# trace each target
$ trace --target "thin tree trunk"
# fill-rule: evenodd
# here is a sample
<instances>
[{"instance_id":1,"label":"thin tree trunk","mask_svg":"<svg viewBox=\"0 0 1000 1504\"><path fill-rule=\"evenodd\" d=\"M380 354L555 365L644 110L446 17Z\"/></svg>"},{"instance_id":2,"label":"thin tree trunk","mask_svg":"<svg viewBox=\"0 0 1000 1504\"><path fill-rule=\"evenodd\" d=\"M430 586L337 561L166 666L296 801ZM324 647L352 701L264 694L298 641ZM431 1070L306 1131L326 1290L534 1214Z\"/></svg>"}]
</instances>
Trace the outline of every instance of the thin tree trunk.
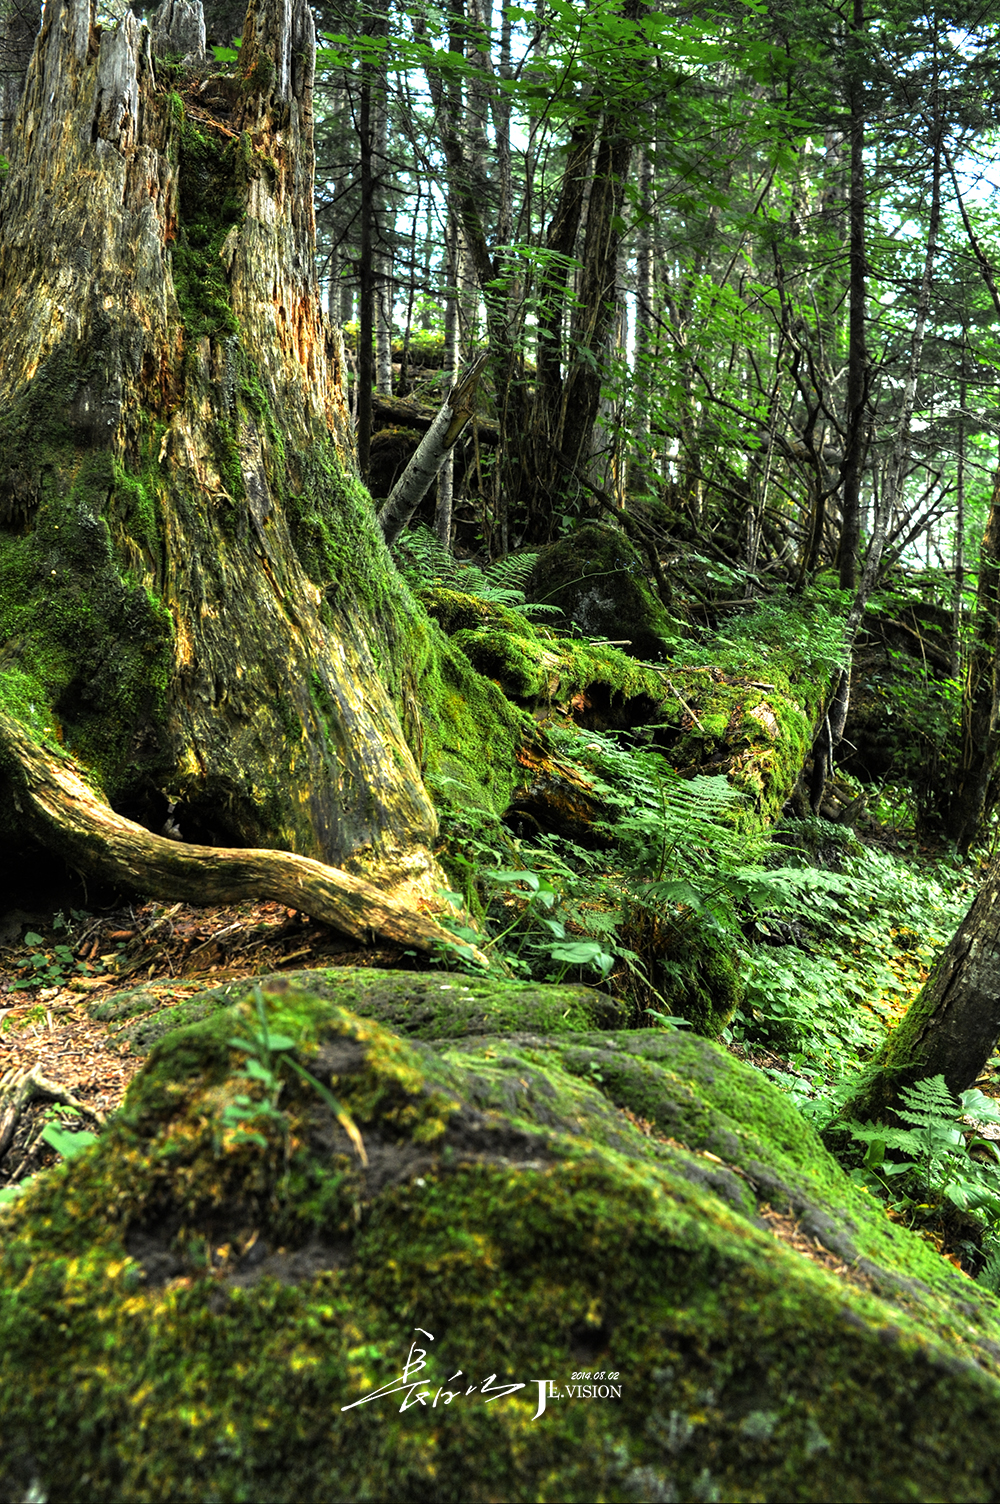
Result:
<instances>
[{"instance_id":1,"label":"thin tree trunk","mask_svg":"<svg viewBox=\"0 0 1000 1504\"><path fill-rule=\"evenodd\" d=\"M650 395L653 385L652 350L655 337L654 314L654 226L652 216L653 167L650 153L647 149L641 154L638 175L638 225L636 241L636 305L634 339L634 412L632 429L638 452L638 465L643 466L651 432Z\"/></svg>"},{"instance_id":2,"label":"thin tree trunk","mask_svg":"<svg viewBox=\"0 0 1000 1504\"><path fill-rule=\"evenodd\" d=\"M391 396L393 392L392 367L392 351L394 295L394 261L392 241L389 230L390 214L388 184L388 96L386 67L383 62L379 70L374 112L375 120L373 148L373 191L374 271L376 314L376 391L382 396Z\"/></svg>"},{"instance_id":3,"label":"thin tree trunk","mask_svg":"<svg viewBox=\"0 0 1000 1504\"><path fill-rule=\"evenodd\" d=\"M826 721L814 746L811 801L814 812L820 808L825 778L831 770L834 751L842 740L849 708L853 646L871 592L875 585L897 498L902 495L910 451L911 427L932 290L939 229L942 146L942 127L937 115L937 91L933 95L935 113L932 176L932 195L922 278L919 292L902 403L880 503L878 520L866 554L864 572L845 625L848 660L837 685ZM848 452L856 462L859 482L865 450L851 451L854 441L850 422L848 426ZM843 588L845 575L842 567L841 582Z\"/></svg>"},{"instance_id":4,"label":"thin tree trunk","mask_svg":"<svg viewBox=\"0 0 1000 1504\"><path fill-rule=\"evenodd\" d=\"M839 553L840 588L855 591L860 544L861 485L867 426L867 394L869 377L867 343L865 216L866 200L864 148L865 142L865 87L862 52L865 27L864 0L854 0L850 37L848 106L850 114L849 263L850 271L850 299L845 452L842 468L842 520Z\"/></svg>"},{"instance_id":5,"label":"thin tree trunk","mask_svg":"<svg viewBox=\"0 0 1000 1504\"><path fill-rule=\"evenodd\" d=\"M488 357L482 354L469 368L460 382L453 388L379 513L379 521L387 543L391 545L406 526L437 475L449 452L474 414L476 387Z\"/></svg>"},{"instance_id":6,"label":"thin tree trunk","mask_svg":"<svg viewBox=\"0 0 1000 1504\"><path fill-rule=\"evenodd\" d=\"M454 216L449 215L446 233L447 275L448 286L446 298L444 340L443 370L449 373L453 387L458 383L461 364L461 334L459 313L460 309L458 288L463 271L462 237L460 227ZM454 445L447 449L437 476L437 491L435 511L435 533L441 545L450 551L454 489Z\"/></svg>"},{"instance_id":7,"label":"thin tree trunk","mask_svg":"<svg viewBox=\"0 0 1000 1504\"><path fill-rule=\"evenodd\" d=\"M373 419L372 398L375 375L373 353L376 276L374 241L375 196L374 189L374 118L377 105L374 98L378 70L369 60L362 61L359 103L360 208L359 287L359 319L357 361L357 450L358 464L362 477L366 478L369 470Z\"/></svg>"},{"instance_id":8,"label":"thin tree trunk","mask_svg":"<svg viewBox=\"0 0 1000 1504\"><path fill-rule=\"evenodd\" d=\"M957 678L961 670L963 599L965 562L964 553L965 507L966 432L964 415L967 402L966 360L967 336L963 329L960 388L960 408L963 415L959 420L956 466L956 507L953 564L954 571L952 600L953 664L952 668L953 676Z\"/></svg>"}]
</instances>

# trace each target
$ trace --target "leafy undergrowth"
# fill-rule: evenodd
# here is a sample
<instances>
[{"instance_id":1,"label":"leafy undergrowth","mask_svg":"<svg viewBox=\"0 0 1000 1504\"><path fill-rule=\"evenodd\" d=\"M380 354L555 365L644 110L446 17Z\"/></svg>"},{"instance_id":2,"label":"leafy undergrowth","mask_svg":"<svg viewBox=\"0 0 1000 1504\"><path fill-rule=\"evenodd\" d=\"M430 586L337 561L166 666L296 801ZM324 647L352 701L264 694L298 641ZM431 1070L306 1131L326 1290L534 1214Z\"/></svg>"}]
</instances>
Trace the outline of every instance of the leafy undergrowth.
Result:
<instances>
[{"instance_id":1,"label":"leafy undergrowth","mask_svg":"<svg viewBox=\"0 0 1000 1504\"><path fill-rule=\"evenodd\" d=\"M451 868L456 931L465 907L477 914L478 940L499 972L528 981L583 982L611 993L630 1026L694 1031L718 1038L788 1093L797 1108L819 1125L833 1114L895 1019L903 1013L971 901L976 870L903 846L897 818L860 817L858 830L825 819L785 820L772 839L751 841L737 823L741 797L723 777L681 778L642 731L618 737L566 727L549 730L565 761L574 763L600 814L580 837L518 835L501 822L452 816L440 856ZM274 903L201 910L177 903L16 915L15 938L0 954L0 1064L21 1073L37 1064L87 1102L114 1109L139 1063L122 1037L128 1019L99 1024L91 1006L106 994L141 986L144 1008L167 1012L207 985L310 966L459 967L458 956L443 955L429 962L401 950L360 951L334 932ZM914 1178L893 1184L899 1216L930 1228L939 1245L976 1264L978 1242L947 1197L923 1194ZM0 1165L0 1184L16 1182L56 1158L41 1129L61 1111L34 1102Z\"/></svg>"}]
</instances>

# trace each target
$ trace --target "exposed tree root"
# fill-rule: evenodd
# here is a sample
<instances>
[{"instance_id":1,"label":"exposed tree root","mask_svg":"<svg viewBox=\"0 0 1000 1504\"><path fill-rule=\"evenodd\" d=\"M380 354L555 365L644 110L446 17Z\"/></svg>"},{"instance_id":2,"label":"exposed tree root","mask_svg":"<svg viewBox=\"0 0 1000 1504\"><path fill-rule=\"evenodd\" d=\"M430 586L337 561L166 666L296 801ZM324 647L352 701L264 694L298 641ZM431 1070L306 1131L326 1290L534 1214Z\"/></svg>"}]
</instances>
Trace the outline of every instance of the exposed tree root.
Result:
<instances>
[{"instance_id":1,"label":"exposed tree root","mask_svg":"<svg viewBox=\"0 0 1000 1504\"><path fill-rule=\"evenodd\" d=\"M63 1087L49 1080L43 1075L41 1066L37 1064L29 1070L19 1072L12 1070L0 1077L0 1160L5 1155L13 1139L21 1116L28 1105L35 1099L46 1098L60 1104L71 1107L99 1122L103 1122L103 1115L79 1100Z\"/></svg>"},{"instance_id":2,"label":"exposed tree root","mask_svg":"<svg viewBox=\"0 0 1000 1504\"><path fill-rule=\"evenodd\" d=\"M166 839L117 814L94 794L70 761L38 746L15 720L0 713L0 766L10 776L18 811L29 818L39 839L84 871L157 898L201 904L231 903L270 898L298 910L362 943L386 940L429 952L442 943L455 945L454 937L430 918L380 892L373 884L310 858L275 850L216 848ZM480 951L469 948L475 960L488 965Z\"/></svg>"}]
</instances>

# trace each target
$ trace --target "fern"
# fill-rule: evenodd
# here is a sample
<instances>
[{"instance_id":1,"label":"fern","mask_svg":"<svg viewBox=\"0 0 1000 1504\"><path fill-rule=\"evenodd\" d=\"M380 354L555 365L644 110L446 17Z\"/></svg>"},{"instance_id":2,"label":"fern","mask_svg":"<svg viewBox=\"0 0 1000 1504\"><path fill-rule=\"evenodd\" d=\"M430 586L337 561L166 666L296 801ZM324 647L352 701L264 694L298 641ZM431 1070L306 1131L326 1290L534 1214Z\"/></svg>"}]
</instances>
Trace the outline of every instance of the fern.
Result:
<instances>
[{"instance_id":1,"label":"fern","mask_svg":"<svg viewBox=\"0 0 1000 1504\"><path fill-rule=\"evenodd\" d=\"M977 1277L977 1282L992 1294L1000 1294L1000 1248L996 1248L988 1257L986 1262Z\"/></svg>"},{"instance_id":2,"label":"fern","mask_svg":"<svg viewBox=\"0 0 1000 1504\"><path fill-rule=\"evenodd\" d=\"M901 1091L902 1105L895 1109L896 1116L911 1127L897 1128L880 1125L849 1125L853 1139L868 1146L863 1166L885 1185L885 1177L909 1176L931 1193L961 1209L985 1213L993 1224L1000 1220L1000 1179L995 1164L983 1164L972 1157L967 1137L969 1116L982 1121L1000 1122L996 1104L976 1090L965 1091L957 1102L941 1076L924 1079ZM886 1152L893 1151L898 1158L886 1159Z\"/></svg>"},{"instance_id":3,"label":"fern","mask_svg":"<svg viewBox=\"0 0 1000 1504\"><path fill-rule=\"evenodd\" d=\"M537 553L511 555L484 567L458 560L445 548L428 528L419 527L410 531L399 547L402 575L415 590L433 587L452 589L529 617L559 614L559 607L525 601L524 588L538 558Z\"/></svg>"}]
</instances>

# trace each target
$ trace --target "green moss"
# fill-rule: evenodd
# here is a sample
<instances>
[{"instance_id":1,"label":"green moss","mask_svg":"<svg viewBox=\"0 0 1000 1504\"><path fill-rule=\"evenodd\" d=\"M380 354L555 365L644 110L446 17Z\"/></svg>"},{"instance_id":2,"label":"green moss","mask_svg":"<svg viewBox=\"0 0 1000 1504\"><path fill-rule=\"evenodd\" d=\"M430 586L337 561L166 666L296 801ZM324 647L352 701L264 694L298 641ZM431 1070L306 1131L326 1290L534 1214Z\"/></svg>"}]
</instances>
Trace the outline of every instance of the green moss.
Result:
<instances>
[{"instance_id":1,"label":"green moss","mask_svg":"<svg viewBox=\"0 0 1000 1504\"><path fill-rule=\"evenodd\" d=\"M232 307L227 273L220 257L221 245L233 227L243 222L245 201L238 182L239 142L229 142L221 151L218 142L202 133L196 125L184 119L181 132L180 159L180 227L172 255L173 282L189 342L193 343L205 335L221 338L239 333Z\"/></svg>"},{"instance_id":2,"label":"green moss","mask_svg":"<svg viewBox=\"0 0 1000 1504\"><path fill-rule=\"evenodd\" d=\"M156 488L149 475L133 475L116 461L114 468L114 488L121 508L122 520L129 533L151 554L155 553L161 533Z\"/></svg>"},{"instance_id":3,"label":"green moss","mask_svg":"<svg viewBox=\"0 0 1000 1504\"><path fill-rule=\"evenodd\" d=\"M992 1437L1000 1415L1000 1306L866 1200L771 1083L705 1042L654 1032L406 1043L334 1005L293 991L268 997L271 1026L299 1038L298 1054L350 1107L367 1145L367 1170L318 1095L289 1072L281 1095L285 1128L258 1117L264 1144L239 1140L222 1118L235 1096L259 1092L227 1038L254 1025L246 1007L163 1039L96 1149L40 1179L1 1221L4 1279L0 1289L0 1489L18 1498L30 1490L63 1500L316 1500L337 1497L414 1500L845 1499L992 1499L999 1484ZM867 1289L838 1277L755 1224L758 1200L770 1202L866 1277ZM398 1375L414 1339L425 1353L411 1405L400 1411L401 1394L344 1409ZM570 1393L577 1372L617 1372L619 1393L589 1400ZM520 1389L488 1404L479 1389L489 1374ZM545 1414L535 1420L540 1381L550 1380Z\"/></svg>"},{"instance_id":4,"label":"green moss","mask_svg":"<svg viewBox=\"0 0 1000 1504\"><path fill-rule=\"evenodd\" d=\"M248 72L242 77L242 86L246 93L266 93L273 83L275 76L275 66L271 58L263 54L258 54Z\"/></svg>"},{"instance_id":5,"label":"green moss","mask_svg":"<svg viewBox=\"0 0 1000 1504\"><path fill-rule=\"evenodd\" d=\"M158 997L142 986L101 998L90 1010L96 1020L119 1023L139 1017L126 1036L133 1052L144 1053L166 1033L251 998L254 986L275 984L300 987L404 1035L428 1041L520 1030L549 1035L585 1032L622 1023L622 1007L605 994L577 985L550 986L446 973L419 974L368 969L323 968L230 984L201 993L197 998L162 1009Z\"/></svg>"},{"instance_id":6,"label":"green moss","mask_svg":"<svg viewBox=\"0 0 1000 1504\"><path fill-rule=\"evenodd\" d=\"M629 652L642 659L662 660L679 640L679 627L654 596L646 580L646 566L634 545L622 532L602 524L586 523L541 551L526 590L527 599L560 607L568 623L573 622L587 638L630 639Z\"/></svg>"},{"instance_id":7,"label":"green moss","mask_svg":"<svg viewBox=\"0 0 1000 1504\"><path fill-rule=\"evenodd\" d=\"M79 459L67 445L53 451L52 483L43 481L31 532L0 532L0 643L7 645L0 663L0 699L36 733L54 735L92 769L96 780L112 798L130 778L155 768L161 754L158 740L172 665L173 620L159 597L130 574L112 540L112 532L130 539L137 557L155 543L156 517L145 481L118 468L107 451L92 451Z\"/></svg>"}]
</instances>

